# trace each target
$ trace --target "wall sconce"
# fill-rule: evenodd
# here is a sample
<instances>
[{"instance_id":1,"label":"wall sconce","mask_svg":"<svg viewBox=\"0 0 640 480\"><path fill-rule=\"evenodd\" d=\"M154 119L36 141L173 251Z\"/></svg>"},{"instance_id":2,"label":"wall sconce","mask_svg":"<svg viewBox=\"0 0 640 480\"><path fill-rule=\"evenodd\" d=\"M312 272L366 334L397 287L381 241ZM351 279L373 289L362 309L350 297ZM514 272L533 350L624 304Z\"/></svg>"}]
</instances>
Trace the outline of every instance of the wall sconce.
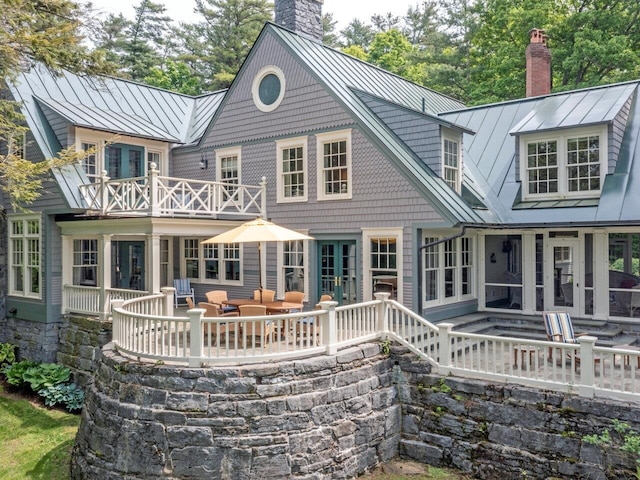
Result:
<instances>
[{"instance_id":1,"label":"wall sconce","mask_svg":"<svg viewBox=\"0 0 640 480\"><path fill-rule=\"evenodd\" d=\"M490 258L490 262L492 263L496 263L496 257L495 253L491 253Z\"/></svg>"},{"instance_id":2,"label":"wall sconce","mask_svg":"<svg viewBox=\"0 0 640 480\"><path fill-rule=\"evenodd\" d=\"M201 160L199 164L201 170L202 169L208 169L208 160L209 159L205 158L204 153L201 158Z\"/></svg>"}]
</instances>

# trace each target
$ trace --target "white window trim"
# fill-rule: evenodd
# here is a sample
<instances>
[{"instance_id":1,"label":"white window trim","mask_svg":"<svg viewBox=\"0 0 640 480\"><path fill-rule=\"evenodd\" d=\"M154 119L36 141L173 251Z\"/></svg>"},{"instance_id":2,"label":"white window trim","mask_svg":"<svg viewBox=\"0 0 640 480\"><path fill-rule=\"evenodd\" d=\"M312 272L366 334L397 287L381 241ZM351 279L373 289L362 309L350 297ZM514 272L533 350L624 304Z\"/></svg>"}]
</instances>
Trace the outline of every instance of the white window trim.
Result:
<instances>
[{"instance_id":1,"label":"white window trim","mask_svg":"<svg viewBox=\"0 0 640 480\"><path fill-rule=\"evenodd\" d=\"M307 136L278 141L276 142L277 158L277 203L289 203L304 202L308 201L308 193L309 189L308 178L308 138ZM282 164L282 150L293 147L303 147L303 177L304 195L297 197L285 197L284 192L285 184L283 179L284 175Z\"/></svg>"},{"instance_id":2,"label":"white window trim","mask_svg":"<svg viewBox=\"0 0 640 480\"><path fill-rule=\"evenodd\" d=\"M452 168L445 165L445 141L449 141L457 144L458 159L457 174L456 184L454 190L459 194L461 191L463 167L462 148L462 143L461 136L457 136L452 133L443 130L441 142L441 146L442 156L441 160L442 176L443 180L450 186L448 181L446 179L445 174L446 170L455 170Z\"/></svg>"},{"instance_id":3,"label":"white window trim","mask_svg":"<svg viewBox=\"0 0 640 480\"><path fill-rule=\"evenodd\" d=\"M259 110L266 113L273 111L280 105L284 96L286 88L286 83L284 74L281 69L273 65L269 65L261 69L256 75L253 80L252 87L252 96L254 103ZM281 88L280 89L279 95L273 103L269 105L263 103L260 98L259 91L260 84L264 78L270 74L274 75L279 79Z\"/></svg>"},{"instance_id":4,"label":"white window trim","mask_svg":"<svg viewBox=\"0 0 640 480\"><path fill-rule=\"evenodd\" d=\"M241 150L240 145L235 147L226 148L222 149L218 149L215 151L216 165L216 179L219 183L223 181L222 176L221 159L225 157L237 156L238 172L238 185L242 184L242 177L241 173L242 169Z\"/></svg>"},{"instance_id":5,"label":"white window trim","mask_svg":"<svg viewBox=\"0 0 640 480\"><path fill-rule=\"evenodd\" d=\"M403 227L396 228L363 228L363 292L364 298L373 298L373 294L371 286L373 283L371 276L371 238L387 237L388 238L395 237L397 244L396 254L397 276L396 297L401 303L403 298L403 262L404 264L403 254L404 250L403 245Z\"/></svg>"},{"instance_id":6,"label":"white window trim","mask_svg":"<svg viewBox=\"0 0 640 480\"><path fill-rule=\"evenodd\" d=\"M353 194L352 169L352 129L345 129L347 130L334 131L320 134L316 134L317 182L317 197L318 201L325 201L351 199ZM347 178L348 192L343 194L325 194L324 189L323 144L330 142L337 142L346 140L347 168Z\"/></svg>"},{"instance_id":7,"label":"white window trim","mask_svg":"<svg viewBox=\"0 0 640 480\"><path fill-rule=\"evenodd\" d=\"M42 299L43 283L43 265L44 261L43 254L43 223L40 213L33 215L8 215L8 252L9 256L8 267L8 291L10 296L35 299ZM29 236L26 230L26 222L33 220L37 220L39 224L38 230L39 250L39 263L38 267L39 281L39 293L35 293L31 292L31 280L26 271L28 264L28 239L37 237ZM17 291L13 289L14 282L13 265L13 239L22 239L23 247L22 253L23 283L24 291ZM19 221L25 223L22 235L14 237L12 233L12 224Z\"/></svg>"},{"instance_id":8,"label":"white window trim","mask_svg":"<svg viewBox=\"0 0 640 480\"><path fill-rule=\"evenodd\" d=\"M568 129L559 131L531 134L521 134L519 142L520 179L522 184L523 200L582 198L592 198L600 196L608 167L608 132L606 124L597 127ZM567 171L567 138L589 135L598 135L600 140L600 190L596 191L568 192ZM529 193L529 188L527 162L527 144L533 142L544 141L556 141L558 146L558 193Z\"/></svg>"},{"instance_id":9,"label":"white window trim","mask_svg":"<svg viewBox=\"0 0 640 480\"><path fill-rule=\"evenodd\" d=\"M184 248L184 240L194 240L198 241L198 269L199 277L195 278L189 277L191 281L196 283L218 285L237 285L242 286L244 281L244 258L243 245L239 243L239 280L226 280L224 277L224 259L222 249L224 248L224 244L217 245L220 250L220 255L219 259L220 265L220 278L216 280L214 279L207 279L205 276L205 269L204 246L202 242L210 237L189 237L180 237L180 274L181 278L186 278L186 258Z\"/></svg>"},{"instance_id":10,"label":"white window trim","mask_svg":"<svg viewBox=\"0 0 640 480\"><path fill-rule=\"evenodd\" d=\"M282 273L284 266L283 260L284 258L284 242L277 242L277 267L278 271L277 278L277 293L279 298L283 298L286 289L285 286L285 279ZM310 273L309 264L309 240L303 240L303 246L304 278L304 285L305 301L308 301L309 297L309 271ZM308 230L298 231L299 232L308 235Z\"/></svg>"},{"instance_id":11,"label":"white window trim","mask_svg":"<svg viewBox=\"0 0 640 480\"><path fill-rule=\"evenodd\" d=\"M422 299L422 308L430 308L441 305L447 305L470 299L476 298L478 289L478 245L477 236L473 235L466 235L455 238L457 259L456 266L456 295L449 297L445 297L445 258L444 239L447 235L442 235L442 233L434 234L434 232L423 232L422 239L422 243L425 244L427 238L435 238L441 241L436 245L438 258L438 290L437 299L428 301L424 300L426 287L425 270L424 264L422 265L420 274L422 278L423 291L421 293ZM462 257L461 238L467 238L471 241L472 257L472 263L470 276L472 280L471 291L467 294L462 295ZM424 255L423 251L420 255Z\"/></svg>"}]
</instances>

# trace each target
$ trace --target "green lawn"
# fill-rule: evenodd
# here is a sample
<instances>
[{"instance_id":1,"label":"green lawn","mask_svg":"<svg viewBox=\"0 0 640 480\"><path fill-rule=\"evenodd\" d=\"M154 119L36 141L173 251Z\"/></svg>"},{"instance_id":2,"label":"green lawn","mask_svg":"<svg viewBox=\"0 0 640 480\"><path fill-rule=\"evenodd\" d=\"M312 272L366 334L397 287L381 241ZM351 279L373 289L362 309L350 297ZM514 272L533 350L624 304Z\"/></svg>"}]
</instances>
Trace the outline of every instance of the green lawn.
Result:
<instances>
[{"instance_id":1,"label":"green lawn","mask_svg":"<svg viewBox=\"0 0 640 480\"><path fill-rule=\"evenodd\" d=\"M32 403L23 397L6 392L0 385L0 480L67 480L69 476L69 458L80 419L80 415L73 415L57 409L49 409Z\"/></svg>"}]
</instances>

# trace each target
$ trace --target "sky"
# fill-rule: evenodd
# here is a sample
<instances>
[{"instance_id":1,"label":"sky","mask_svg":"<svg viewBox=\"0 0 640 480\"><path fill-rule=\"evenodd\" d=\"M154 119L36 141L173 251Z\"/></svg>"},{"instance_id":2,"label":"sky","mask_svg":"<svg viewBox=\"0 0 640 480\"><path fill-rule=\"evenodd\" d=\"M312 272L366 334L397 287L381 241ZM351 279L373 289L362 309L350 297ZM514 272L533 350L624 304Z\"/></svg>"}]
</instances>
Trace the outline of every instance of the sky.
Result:
<instances>
[{"instance_id":1,"label":"sky","mask_svg":"<svg viewBox=\"0 0 640 480\"><path fill-rule=\"evenodd\" d=\"M345 28L353 18L357 18L370 24L370 17L375 14L385 14L389 12L402 17L407 11L409 6L415 6L419 0L397 0L393 1L385 0L324 0L323 13L333 13L333 17L337 24L337 30L339 31ZM167 9L166 14L177 21L182 21L191 23L200 19L194 14L195 0L154 0L158 3L163 3ZM108 13L121 13L126 17L132 19L134 14L133 5L140 4L139 0L92 0L94 7L100 11Z\"/></svg>"}]
</instances>

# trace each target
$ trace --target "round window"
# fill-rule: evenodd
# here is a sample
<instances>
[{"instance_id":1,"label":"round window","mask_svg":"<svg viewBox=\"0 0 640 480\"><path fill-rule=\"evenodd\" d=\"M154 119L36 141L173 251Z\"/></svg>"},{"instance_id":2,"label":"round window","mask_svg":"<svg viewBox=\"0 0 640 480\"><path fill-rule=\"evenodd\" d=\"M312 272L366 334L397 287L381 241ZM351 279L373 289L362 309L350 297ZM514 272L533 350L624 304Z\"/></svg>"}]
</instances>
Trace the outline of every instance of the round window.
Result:
<instances>
[{"instance_id":1,"label":"round window","mask_svg":"<svg viewBox=\"0 0 640 480\"><path fill-rule=\"evenodd\" d=\"M252 94L254 102L258 109L264 112L269 112L275 110L279 105L284 95L285 87L284 75L280 69L274 66L268 66L259 71L254 79L252 89Z\"/></svg>"}]
</instances>

